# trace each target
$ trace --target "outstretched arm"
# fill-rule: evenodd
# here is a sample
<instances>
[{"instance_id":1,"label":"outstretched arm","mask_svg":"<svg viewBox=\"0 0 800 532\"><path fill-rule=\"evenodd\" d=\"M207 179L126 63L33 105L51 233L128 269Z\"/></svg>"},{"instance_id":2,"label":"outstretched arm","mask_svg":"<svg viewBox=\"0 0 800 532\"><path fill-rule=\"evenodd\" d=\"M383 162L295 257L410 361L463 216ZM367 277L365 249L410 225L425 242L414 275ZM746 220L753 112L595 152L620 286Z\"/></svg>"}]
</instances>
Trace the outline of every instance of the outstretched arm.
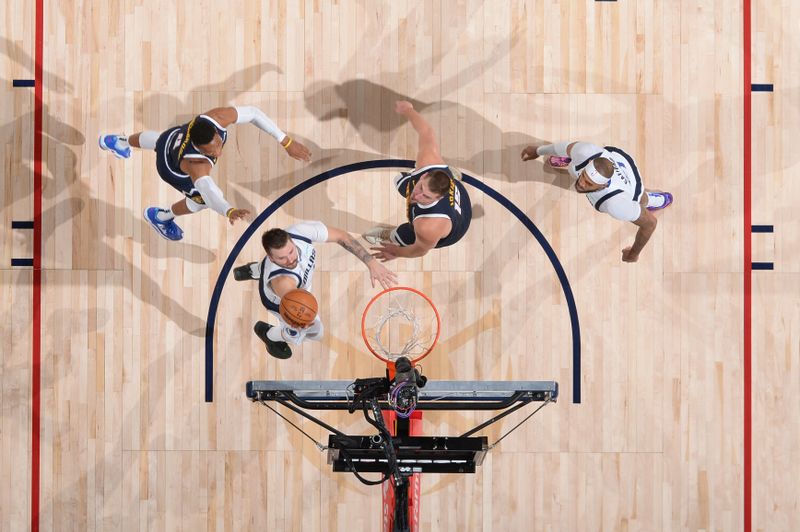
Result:
<instances>
[{"instance_id":1,"label":"outstretched arm","mask_svg":"<svg viewBox=\"0 0 800 532\"><path fill-rule=\"evenodd\" d=\"M380 283L383 288L389 288L397 284L397 275L378 262L355 238L346 231L333 227L328 227L328 242L335 242L354 255L366 265L370 273L370 277L373 288L376 281Z\"/></svg>"},{"instance_id":2,"label":"outstretched arm","mask_svg":"<svg viewBox=\"0 0 800 532\"><path fill-rule=\"evenodd\" d=\"M633 245L622 250L622 260L625 262L636 262L642 249L649 240L657 225L657 220L653 214L642 206L642 212L638 219L632 222L639 227Z\"/></svg>"},{"instance_id":3,"label":"outstretched arm","mask_svg":"<svg viewBox=\"0 0 800 532\"><path fill-rule=\"evenodd\" d=\"M550 144L529 145L521 152L521 159L524 161L534 160L541 156L548 155L562 157L572 157L572 149L578 142L567 143L569 142L558 142L560 143Z\"/></svg>"},{"instance_id":4,"label":"outstretched arm","mask_svg":"<svg viewBox=\"0 0 800 532\"><path fill-rule=\"evenodd\" d=\"M199 159L194 160L184 159L181 163L181 169L188 173L195 187L201 195L205 204L210 208L220 214L226 217L231 225L237 220L241 219L244 220L250 214L248 210L244 209L238 209L230 205L224 197L223 192L209 175L211 171L212 167L208 161Z\"/></svg>"},{"instance_id":5,"label":"outstretched arm","mask_svg":"<svg viewBox=\"0 0 800 532\"><path fill-rule=\"evenodd\" d=\"M452 223L449 219L441 218L421 218L414 221L415 241L412 245L406 246L398 246L394 244L387 244L370 248L377 253L373 255L384 262L398 257L411 258L423 257L429 251L435 247L439 240L447 236L452 228Z\"/></svg>"},{"instance_id":6,"label":"outstretched arm","mask_svg":"<svg viewBox=\"0 0 800 532\"><path fill-rule=\"evenodd\" d=\"M441 156L433 128L429 124L413 107L412 103L405 101L398 101L395 105L395 111L400 114L408 118L418 135L418 153L416 159L416 166L419 168L434 164L443 164L444 162Z\"/></svg>"},{"instance_id":7,"label":"outstretched arm","mask_svg":"<svg viewBox=\"0 0 800 532\"><path fill-rule=\"evenodd\" d=\"M213 109L205 114L215 120L223 127L227 127L232 124L250 123L276 139L292 158L308 162L311 158L310 150L299 142L293 139L281 130L265 113L255 106L238 106L236 107L225 107Z\"/></svg>"}]
</instances>

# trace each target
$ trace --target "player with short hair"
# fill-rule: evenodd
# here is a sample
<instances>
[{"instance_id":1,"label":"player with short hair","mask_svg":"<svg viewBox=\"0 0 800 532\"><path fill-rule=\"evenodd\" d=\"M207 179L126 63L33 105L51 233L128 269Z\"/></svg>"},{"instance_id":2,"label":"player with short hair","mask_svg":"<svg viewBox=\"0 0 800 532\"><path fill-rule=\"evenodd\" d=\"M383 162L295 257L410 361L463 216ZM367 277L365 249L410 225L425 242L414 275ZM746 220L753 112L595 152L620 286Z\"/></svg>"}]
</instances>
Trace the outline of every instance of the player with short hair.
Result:
<instances>
[{"instance_id":1,"label":"player with short hair","mask_svg":"<svg viewBox=\"0 0 800 532\"><path fill-rule=\"evenodd\" d=\"M465 235L471 222L472 212L470 198L461 180L461 172L445 164L440 154L434 130L422 116L416 112L409 101L397 101L394 111L408 118L419 136L416 169L409 173L403 172L394 179L394 186L406 200L407 222L395 228L387 226L374 226L362 236L374 246L375 256L385 261L400 257L422 257L432 249L453 245Z\"/></svg>"},{"instance_id":2,"label":"player with short hair","mask_svg":"<svg viewBox=\"0 0 800 532\"><path fill-rule=\"evenodd\" d=\"M267 256L260 262L251 262L234 269L234 277L237 281L258 280L261 301L265 308L278 318L279 326L275 327L262 321L255 323L254 332L266 345L269 354L280 359L289 358L292 353L288 343L298 345L305 339L320 340L323 334L323 326L319 314L308 327L302 328L293 327L284 320L279 312L280 300L289 291L300 288L311 291L313 274L317 263L317 255L313 244L317 242L335 242L360 259L368 268L373 288L377 282L386 289L397 284L397 276L378 261L351 235L345 231L334 227L328 227L320 221L303 221L290 226L285 229L273 228L262 234L262 244Z\"/></svg>"},{"instance_id":3,"label":"player with short hair","mask_svg":"<svg viewBox=\"0 0 800 532\"><path fill-rule=\"evenodd\" d=\"M556 169L566 169L576 181L574 186L576 191L585 195L597 211L604 212L617 219L631 222L639 227L633 245L622 249L622 261L627 262L636 262L641 251L650 238L658 223L652 211L664 209L673 202L673 196L669 192L653 191L645 189L638 169L632 157L621 149L610 146L602 147L586 142L560 142L555 144L533 145L526 147L521 154L522 161L536 160L539 156L548 156L547 164Z\"/></svg>"},{"instance_id":4,"label":"player with short hair","mask_svg":"<svg viewBox=\"0 0 800 532\"><path fill-rule=\"evenodd\" d=\"M220 156L227 139L227 128L233 124L250 123L272 136L280 143L291 157L298 160L310 161L310 150L283 132L259 108L252 106L237 106L216 108L195 117L188 123L170 128L163 132L143 131L127 137L123 135L102 135L99 140L100 148L111 153L116 157L126 159L131 156L131 148L151 149L156 151L156 167L161 179L187 196L167 209L149 207L144 210L145 218L162 237L175 241L183 239L183 232L175 221L175 217L189 214L209 208L226 217L231 223L248 215L249 211L232 207L225 199L221 190L210 176L211 171Z\"/></svg>"}]
</instances>

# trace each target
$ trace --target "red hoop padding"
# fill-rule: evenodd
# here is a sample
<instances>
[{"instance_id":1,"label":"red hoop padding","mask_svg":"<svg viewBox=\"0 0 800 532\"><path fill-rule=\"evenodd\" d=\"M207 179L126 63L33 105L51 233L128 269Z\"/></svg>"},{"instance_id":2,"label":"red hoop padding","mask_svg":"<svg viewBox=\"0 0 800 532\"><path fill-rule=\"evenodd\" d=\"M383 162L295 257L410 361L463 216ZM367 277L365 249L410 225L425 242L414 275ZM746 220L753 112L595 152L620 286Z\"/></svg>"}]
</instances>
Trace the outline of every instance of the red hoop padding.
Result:
<instances>
[{"instance_id":1,"label":"red hoop padding","mask_svg":"<svg viewBox=\"0 0 800 532\"><path fill-rule=\"evenodd\" d=\"M432 343L425 352L410 360L412 364L421 360L427 356L433 349L437 343L440 335L441 321L438 310L430 298L422 292L412 287L400 286L396 286L384 290L375 295L367 304L362 315L361 327L362 337L369 351L377 358L386 363L392 370L395 362L387 358L373 349L366 333L366 317L371 306L382 296L390 292L401 290L408 291L416 294L423 298L429 305L435 314L436 320L436 333Z\"/></svg>"}]
</instances>

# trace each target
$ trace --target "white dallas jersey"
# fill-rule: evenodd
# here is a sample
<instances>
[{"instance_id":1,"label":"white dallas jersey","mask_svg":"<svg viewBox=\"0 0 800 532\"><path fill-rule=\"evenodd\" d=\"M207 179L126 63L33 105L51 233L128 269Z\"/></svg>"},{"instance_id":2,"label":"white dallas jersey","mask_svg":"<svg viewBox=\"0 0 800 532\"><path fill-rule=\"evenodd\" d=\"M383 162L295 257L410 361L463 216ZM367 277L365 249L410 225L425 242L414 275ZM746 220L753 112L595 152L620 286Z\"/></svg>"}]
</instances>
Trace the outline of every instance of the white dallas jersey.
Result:
<instances>
[{"instance_id":1,"label":"white dallas jersey","mask_svg":"<svg viewBox=\"0 0 800 532\"><path fill-rule=\"evenodd\" d=\"M613 161L615 169L608 186L602 189L585 194L590 203L600 212L604 212L619 220L634 222L641 214L641 206L639 202L644 191L642 180L638 170L632 157L620 149L608 146L604 148L586 142L578 142L571 149L571 161L568 167L570 175L577 180L579 175L590 161L599 157L607 158Z\"/></svg>"},{"instance_id":2,"label":"white dallas jersey","mask_svg":"<svg viewBox=\"0 0 800 532\"><path fill-rule=\"evenodd\" d=\"M328 238L328 229L323 223L316 221L305 221L289 226L285 230L297 248L298 258L296 266L290 269L272 263L266 256L260 264L260 273L259 290L261 299L264 306L278 317L283 338L288 342L299 344L307 334L312 333L321 327L321 322L318 315L310 327L303 329L296 329L289 326L280 316L279 312L280 298L272 289L269 283L272 279L281 276L289 276L295 280L297 287L311 292L313 275L315 269L317 254L312 242L326 242Z\"/></svg>"}]
</instances>

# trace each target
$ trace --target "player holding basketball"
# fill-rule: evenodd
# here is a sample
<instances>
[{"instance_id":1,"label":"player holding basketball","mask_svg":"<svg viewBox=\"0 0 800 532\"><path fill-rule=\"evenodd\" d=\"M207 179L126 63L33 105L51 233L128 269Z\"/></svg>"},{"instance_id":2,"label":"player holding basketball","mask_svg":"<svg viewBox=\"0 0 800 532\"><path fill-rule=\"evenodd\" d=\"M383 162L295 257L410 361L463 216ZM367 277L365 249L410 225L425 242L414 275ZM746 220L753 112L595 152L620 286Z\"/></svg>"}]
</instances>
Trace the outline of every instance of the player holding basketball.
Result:
<instances>
[{"instance_id":1,"label":"player holding basketball","mask_svg":"<svg viewBox=\"0 0 800 532\"><path fill-rule=\"evenodd\" d=\"M183 232L175 221L175 217L189 214L209 208L226 217L231 224L247 216L249 211L232 207L225 199L221 190L210 176L211 171L221 154L228 135L227 128L233 124L250 123L272 136L278 141L292 158L310 162L310 150L284 133L258 108L250 106L216 108L197 116L188 123L168 129L164 132L144 131L126 137L122 135L102 135L99 140L100 148L110 152L118 158L128 159L131 155L131 148L151 149L156 151L156 167L161 179L187 196L167 209L149 207L144 210L144 217L158 233L166 239L176 241L183 239Z\"/></svg>"},{"instance_id":2,"label":"player holding basketball","mask_svg":"<svg viewBox=\"0 0 800 532\"><path fill-rule=\"evenodd\" d=\"M254 262L235 268L234 277L237 281L258 280L260 297L263 305L278 318L279 326L275 327L262 321L256 323L254 329L256 335L266 344L268 353L279 359L289 358L292 353L288 343L298 345L305 339L320 340L323 334L323 325L318 315L306 328L295 327L285 321L279 312L280 299L291 290L301 288L310 292L317 258L314 242L335 242L360 259L368 268L373 288L377 282L386 289L397 284L397 276L374 258L353 236L341 229L329 227L318 221L304 221L283 229L273 228L262 234L262 243L267 255L260 263Z\"/></svg>"},{"instance_id":3,"label":"player holding basketball","mask_svg":"<svg viewBox=\"0 0 800 532\"><path fill-rule=\"evenodd\" d=\"M397 101L394 111L408 118L419 137L416 169L409 173L402 173L394 179L394 186L406 200L408 221L395 228L380 226L373 227L364 234L365 240L378 247L372 248L376 257L384 261L400 257L421 257L434 248L446 247L454 244L466 234L472 218L471 201L461 179L461 172L445 164L441 156L433 128L414 109L409 101Z\"/></svg>"},{"instance_id":4,"label":"player holding basketball","mask_svg":"<svg viewBox=\"0 0 800 532\"><path fill-rule=\"evenodd\" d=\"M657 221L652 212L666 208L673 202L673 195L667 192L645 190L641 178L633 158L622 150L611 146L601 147L587 142L561 142L556 144L532 145L525 148L520 155L523 161L535 160L540 156L548 156L546 164L557 169L566 169L576 181L574 186L576 191L585 195L597 211L604 212L617 219L631 222L639 227L633 245L622 249L622 261L627 262L636 262L641 251L650 238L657 225Z\"/></svg>"}]
</instances>

